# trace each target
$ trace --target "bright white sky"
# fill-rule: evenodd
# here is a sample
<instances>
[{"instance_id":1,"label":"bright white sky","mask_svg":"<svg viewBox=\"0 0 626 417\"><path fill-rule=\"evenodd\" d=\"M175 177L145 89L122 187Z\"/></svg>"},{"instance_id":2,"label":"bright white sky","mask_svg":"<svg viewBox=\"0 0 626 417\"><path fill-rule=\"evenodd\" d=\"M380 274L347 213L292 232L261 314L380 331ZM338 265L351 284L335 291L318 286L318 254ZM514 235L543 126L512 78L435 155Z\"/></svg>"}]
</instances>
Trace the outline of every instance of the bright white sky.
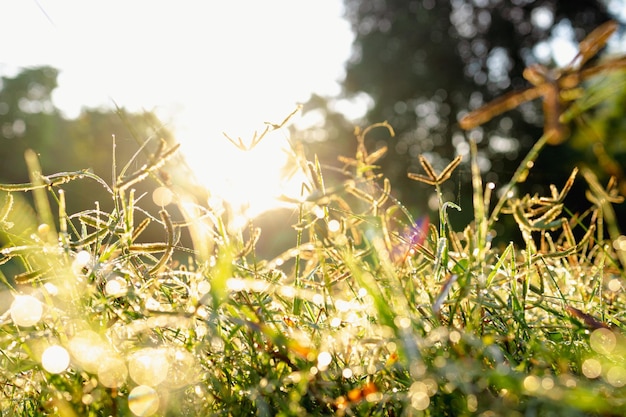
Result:
<instances>
[{"instance_id":1,"label":"bright white sky","mask_svg":"<svg viewBox=\"0 0 626 417\"><path fill-rule=\"evenodd\" d=\"M265 151L266 166L253 167L248 156L242 158L222 136L223 131L234 137L250 138L254 130L262 130L264 121L279 122L312 93L332 96L340 92L338 82L343 76L343 65L349 56L353 37L348 24L342 17L342 0L247 0L204 1L118 0L96 1L72 0L1 0L0 5L0 75L13 76L21 66L50 65L61 70L54 102L68 117L75 117L82 107L111 106L113 101L130 110L152 110L175 131L192 165L196 165L200 178L220 178L209 185L213 189L225 188L241 196L253 170L267 171L280 164L267 155L282 154L274 145ZM246 179L231 178L239 159L245 159ZM263 178L257 171L254 191L262 184L277 178Z\"/></svg>"}]
</instances>

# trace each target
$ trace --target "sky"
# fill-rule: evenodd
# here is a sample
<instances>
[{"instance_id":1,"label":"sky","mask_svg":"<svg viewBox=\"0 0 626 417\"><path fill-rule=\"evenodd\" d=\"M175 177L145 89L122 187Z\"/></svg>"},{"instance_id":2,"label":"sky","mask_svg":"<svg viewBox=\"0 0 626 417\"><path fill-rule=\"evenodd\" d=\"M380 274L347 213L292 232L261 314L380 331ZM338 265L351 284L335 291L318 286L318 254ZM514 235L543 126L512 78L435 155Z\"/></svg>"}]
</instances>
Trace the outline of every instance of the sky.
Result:
<instances>
[{"instance_id":1,"label":"sky","mask_svg":"<svg viewBox=\"0 0 626 417\"><path fill-rule=\"evenodd\" d=\"M223 133L249 142L255 131L262 132L265 122L280 122L312 93L329 96L338 95L354 36L347 21L342 18L342 0L215 0L204 1L180 0L0 0L0 76L13 76L24 66L49 65L60 69L59 86L53 97L54 104L68 117L77 117L82 107L113 107L113 102L132 111L153 110L181 143L181 149L199 179L215 196L222 197L235 205L258 205L248 213L252 216L276 204L275 195L286 194L293 197L300 192L300 179L285 182L280 173L286 159L287 138L283 130L267 138L253 151L241 153L224 138ZM565 53L563 63L570 60L576 45L564 43L565 35L543 49ZM344 105L342 111L353 109L352 119L365 112L366 101L358 101L352 107ZM624 12L623 1L610 1L615 13Z\"/></svg>"},{"instance_id":2,"label":"sky","mask_svg":"<svg viewBox=\"0 0 626 417\"><path fill-rule=\"evenodd\" d=\"M84 1L80 0L3 0L0 4L0 36L2 43L0 61L0 76L14 76L23 66L50 65L60 70L59 85L53 96L54 103L69 118L76 117L83 107L113 107L113 102L132 111L148 110L155 112L166 126L175 132L185 156L199 178L216 194L229 200L243 199L242 204L248 204L252 200L288 192L283 189L267 189L268 185L281 181L278 176L285 159L286 137L268 138L254 151L243 155L224 138L222 131L234 138L251 139L255 131L262 132L265 122L280 122L313 93L331 96L339 94L344 65L349 56L353 36L348 23L342 16L342 0L187 1L133 0Z\"/></svg>"},{"instance_id":3,"label":"sky","mask_svg":"<svg viewBox=\"0 0 626 417\"><path fill-rule=\"evenodd\" d=\"M246 140L264 128L264 122L280 122L312 93L330 96L339 95L344 64L349 57L353 36L348 23L342 17L342 0L230 0L226 1L96 0L2 0L0 4L0 37L3 41L0 50L0 76L14 76L21 66L49 65L60 69L59 86L53 96L54 103L68 117L76 117L82 107L112 107L114 102L132 111L145 110L154 111L166 125L174 131L190 163L197 173L217 194L228 192L242 196L250 182L250 171L278 171L283 162L272 158L277 155L283 156L284 139L273 139L274 146L267 145L259 159L264 159L267 164L251 165L251 156L238 154L221 133ZM258 174L252 189L262 194L257 188L266 181L276 181L276 174L269 180Z\"/></svg>"}]
</instances>

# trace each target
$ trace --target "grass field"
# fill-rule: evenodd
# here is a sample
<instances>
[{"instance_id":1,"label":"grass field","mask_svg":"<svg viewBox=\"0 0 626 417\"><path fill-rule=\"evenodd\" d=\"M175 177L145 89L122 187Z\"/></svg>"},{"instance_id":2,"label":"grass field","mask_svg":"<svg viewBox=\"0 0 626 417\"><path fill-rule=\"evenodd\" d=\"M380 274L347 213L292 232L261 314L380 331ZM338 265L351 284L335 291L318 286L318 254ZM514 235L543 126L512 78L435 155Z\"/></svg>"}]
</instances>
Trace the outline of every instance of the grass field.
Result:
<instances>
[{"instance_id":1,"label":"grass field","mask_svg":"<svg viewBox=\"0 0 626 417\"><path fill-rule=\"evenodd\" d=\"M158 179L177 149L163 145L138 171L121 175L112 185L86 171L43 176L33 154L28 155L31 183L1 186L2 278L4 285L0 326L0 411L3 416L257 415L434 416L626 416L626 358L624 270L626 263L626 238L618 231L612 204L622 202L614 183L600 184L591 170L574 171L569 182L552 186L549 196L518 196L513 192L547 141L542 137L503 189L482 182L473 143L469 161L454 160L440 173L422 158L424 173L411 176L437 191L460 163L470 167L473 186L473 207L460 207L440 197L437 223L415 218L392 196L392 185L378 173L375 163L384 151L370 153L363 143L370 128L392 129L384 123L356 132L358 151L353 158L342 158L347 181L327 185L319 162L296 155L308 178L302 199L291 201L298 216L293 223L297 237L288 251L273 259L258 259L255 249L261 229L232 227L229 209L198 203L172 185L173 202L154 215L144 210L132 187L140 181ZM88 187L104 187L112 197L112 211L96 205L77 213L66 213L64 183L81 180ZM492 247L492 229L503 217L512 215L526 244ZM589 184L590 211L570 214L564 201L574 180ZM447 219L449 210L474 211L474 221L462 230L453 230ZM140 235L150 225L162 229L162 241L143 242Z\"/></svg>"}]
</instances>

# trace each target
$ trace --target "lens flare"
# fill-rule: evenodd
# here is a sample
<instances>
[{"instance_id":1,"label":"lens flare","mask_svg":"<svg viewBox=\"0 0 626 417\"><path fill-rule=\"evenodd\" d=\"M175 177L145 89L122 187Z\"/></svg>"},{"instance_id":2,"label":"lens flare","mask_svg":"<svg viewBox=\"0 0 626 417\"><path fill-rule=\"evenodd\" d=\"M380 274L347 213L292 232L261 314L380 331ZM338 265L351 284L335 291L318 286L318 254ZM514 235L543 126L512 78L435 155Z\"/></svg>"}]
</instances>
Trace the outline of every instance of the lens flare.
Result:
<instances>
[{"instance_id":1,"label":"lens flare","mask_svg":"<svg viewBox=\"0 0 626 417\"><path fill-rule=\"evenodd\" d=\"M159 407L159 397L157 392L150 386L141 385L134 388L130 393L128 397L128 404L129 408L133 414L140 417L149 416L156 413Z\"/></svg>"},{"instance_id":2,"label":"lens flare","mask_svg":"<svg viewBox=\"0 0 626 417\"><path fill-rule=\"evenodd\" d=\"M69 350L75 360L85 371L94 373L96 372L106 356L107 352L107 346L102 338L96 333L90 330L85 330L77 333L69 342Z\"/></svg>"},{"instance_id":3,"label":"lens flare","mask_svg":"<svg viewBox=\"0 0 626 417\"><path fill-rule=\"evenodd\" d=\"M163 382L163 385L172 389L178 389L193 382L197 378L198 374L197 372L198 366L194 357L190 352L182 349L169 349L169 355L170 362L167 377Z\"/></svg>"},{"instance_id":4,"label":"lens flare","mask_svg":"<svg viewBox=\"0 0 626 417\"><path fill-rule=\"evenodd\" d=\"M53 374L57 374L65 371L68 367L70 362L70 358L69 354L66 349L61 346L55 345L49 347L43 352L42 357L42 365L45 370Z\"/></svg>"},{"instance_id":5,"label":"lens flare","mask_svg":"<svg viewBox=\"0 0 626 417\"><path fill-rule=\"evenodd\" d=\"M292 153L290 144L283 131L274 131L269 133L258 143L250 149L246 150L239 149L224 138L216 138L209 143L187 140L182 140L181 148L199 183L208 189L212 202L220 202L232 209L233 213L247 219L253 218L266 211L288 205L279 197L284 196L293 199L299 198L302 184L307 179L291 158ZM198 146L202 146L203 151L199 151ZM207 147L211 152L204 152Z\"/></svg>"},{"instance_id":6,"label":"lens flare","mask_svg":"<svg viewBox=\"0 0 626 417\"><path fill-rule=\"evenodd\" d=\"M110 388L119 388L125 383L128 376L128 371L124 360L114 356L104 359L98 368L98 381L104 386Z\"/></svg>"},{"instance_id":7,"label":"lens flare","mask_svg":"<svg viewBox=\"0 0 626 417\"><path fill-rule=\"evenodd\" d=\"M142 385L155 386L163 382L167 375L170 367L165 349L146 348L136 352L129 358L128 367L130 376L135 383Z\"/></svg>"},{"instance_id":8,"label":"lens flare","mask_svg":"<svg viewBox=\"0 0 626 417\"><path fill-rule=\"evenodd\" d=\"M10 308L10 315L13 321L17 326L24 327L32 326L38 323L41 319L43 312L43 305L38 299L30 295L21 295L16 296Z\"/></svg>"},{"instance_id":9,"label":"lens flare","mask_svg":"<svg viewBox=\"0 0 626 417\"><path fill-rule=\"evenodd\" d=\"M127 292L127 282L123 278L119 277L115 277L109 280L108 280L105 286L105 291L107 295L114 297L119 297L125 295Z\"/></svg>"}]
</instances>

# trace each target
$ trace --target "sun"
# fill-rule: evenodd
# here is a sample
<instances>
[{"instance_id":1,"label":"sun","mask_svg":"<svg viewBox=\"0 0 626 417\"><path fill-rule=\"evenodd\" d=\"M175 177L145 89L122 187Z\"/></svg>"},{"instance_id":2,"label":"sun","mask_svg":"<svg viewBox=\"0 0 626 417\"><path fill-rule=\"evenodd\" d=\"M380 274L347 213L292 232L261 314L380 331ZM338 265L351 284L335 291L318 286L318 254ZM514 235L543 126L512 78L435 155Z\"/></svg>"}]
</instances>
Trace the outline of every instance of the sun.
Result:
<instances>
[{"instance_id":1,"label":"sun","mask_svg":"<svg viewBox=\"0 0 626 417\"><path fill-rule=\"evenodd\" d=\"M206 139L198 138L181 140L181 151L199 183L206 188L210 196L209 204L213 206L217 204L226 203L235 215L244 221L254 218L267 211L293 204L286 202L284 196L291 200L298 200L302 194L303 185L306 181L306 176L294 165L292 144L289 139L288 130L284 127L276 129L270 128L257 144L253 137L258 137L269 126L266 124L257 129L252 129L247 137L227 133ZM240 138L242 146L238 147L229 140L226 135L238 143Z\"/></svg>"}]
</instances>

